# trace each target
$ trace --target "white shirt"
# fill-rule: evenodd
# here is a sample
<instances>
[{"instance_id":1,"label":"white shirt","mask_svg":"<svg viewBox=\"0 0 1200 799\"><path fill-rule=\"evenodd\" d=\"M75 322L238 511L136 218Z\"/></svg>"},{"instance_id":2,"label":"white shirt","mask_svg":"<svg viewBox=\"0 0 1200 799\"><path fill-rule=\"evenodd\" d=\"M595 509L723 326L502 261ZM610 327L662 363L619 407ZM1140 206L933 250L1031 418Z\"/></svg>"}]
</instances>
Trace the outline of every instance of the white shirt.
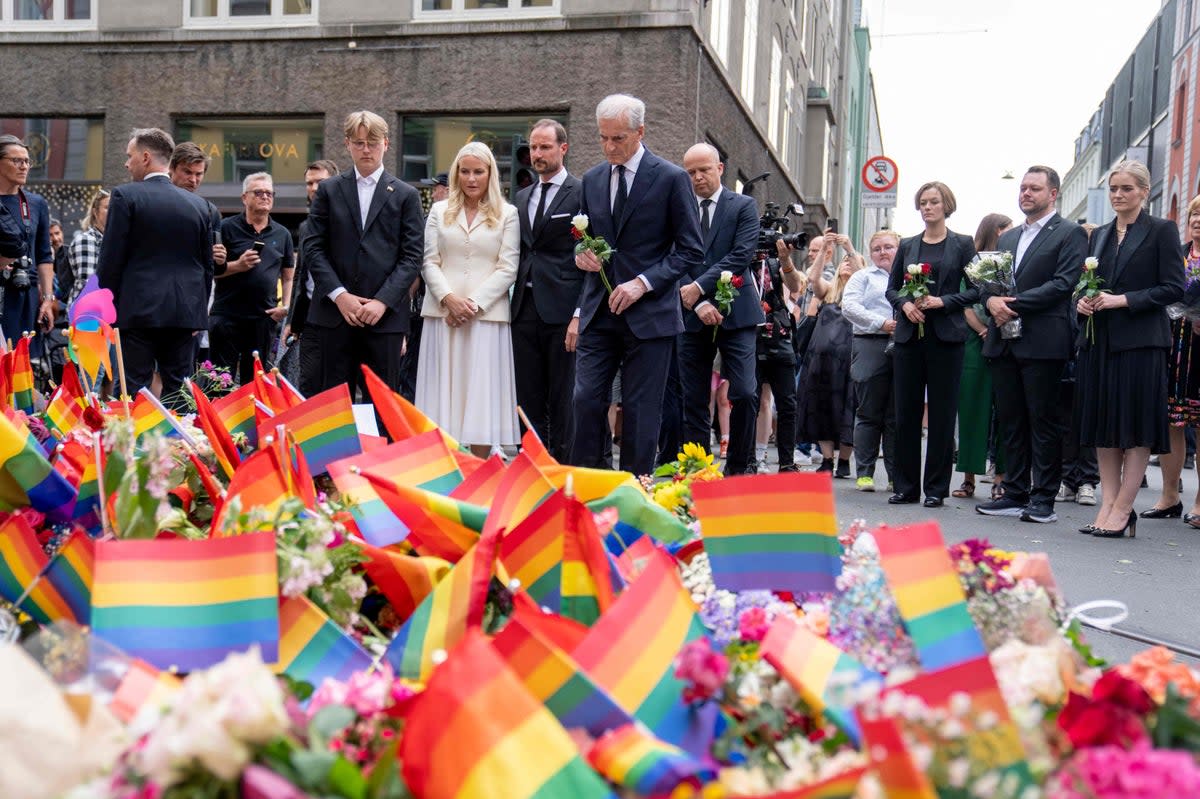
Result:
<instances>
[{"instance_id":1,"label":"white shirt","mask_svg":"<svg viewBox=\"0 0 1200 799\"><path fill-rule=\"evenodd\" d=\"M164 177L170 180L170 176L168 172L157 171L153 172L150 172L143 176L143 181L154 177Z\"/></svg>"},{"instance_id":2,"label":"white shirt","mask_svg":"<svg viewBox=\"0 0 1200 799\"><path fill-rule=\"evenodd\" d=\"M885 323L893 318L893 308L886 298L886 292L889 281L889 272L872 264L869 268L859 270L852 274L844 288L841 302L842 314L851 322L854 335L880 334Z\"/></svg>"},{"instance_id":3,"label":"white shirt","mask_svg":"<svg viewBox=\"0 0 1200 799\"><path fill-rule=\"evenodd\" d=\"M547 181L542 181L534 186L533 192L531 190L527 209L528 217L531 225L534 223L539 202L540 194L544 192L546 196L544 203L544 209L549 209L559 189L564 182L568 174L564 166L559 171Z\"/></svg>"},{"instance_id":4,"label":"white shirt","mask_svg":"<svg viewBox=\"0 0 1200 799\"><path fill-rule=\"evenodd\" d=\"M1027 249L1056 211L1052 206L1044 216L1032 223L1022 223L1021 234L1014 257L1014 273L1018 270Z\"/></svg>"},{"instance_id":5,"label":"white shirt","mask_svg":"<svg viewBox=\"0 0 1200 799\"><path fill-rule=\"evenodd\" d=\"M361 228L365 228L366 221L371 203L380 178L384 170L382 163L374 172L366 176L361 175L356 166L354 170L360 207L360 218ZM347 290L340 286L328 294L328 298L333 301Z\"/></svg>"},{"instance_id":6,"label":"white shirt","mask_svg":"<svg viewBox=\"0 0 1200 799\"><path fill-rule=\"evenodd\" d=\"M645 151L644 145L640 144L637 150L624 165L625 169L625 188L627 197L632 187L636 174ZM610 165L610 212L615 204L617 180L620 175L617 165ZM620 221L614 219L614 223Z\"/></svg>"}]
</instances>

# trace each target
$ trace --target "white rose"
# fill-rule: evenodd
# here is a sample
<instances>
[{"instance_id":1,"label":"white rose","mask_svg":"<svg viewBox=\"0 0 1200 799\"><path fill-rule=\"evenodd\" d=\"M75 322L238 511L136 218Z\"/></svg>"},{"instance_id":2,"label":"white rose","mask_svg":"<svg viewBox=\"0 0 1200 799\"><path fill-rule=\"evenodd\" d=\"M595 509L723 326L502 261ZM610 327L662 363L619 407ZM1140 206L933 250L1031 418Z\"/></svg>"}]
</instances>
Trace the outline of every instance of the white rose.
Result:
<instances>
[{"instance_id":1,"label":"white rose","mask_svg":"<svg viewBox=\"0 0 1200 799\"><path fill-rule=\"evenodd\" d=\"M1095 257L1089 257L1085 259L1084 268L1089 271L1094 270L1098 268L1098 259Z\"/></svg>"},{"instance_id":2,"label":"white rose","mask_svg":"<svg viewBox=\"0 0 1200 799\"><path fill-rule=\"evenodd\" d=\"M251 759L251 752L245 744L231 736L214 713L200 714L191 719L183 731L190 745L190 753L204 768L223 780L233 780L240 776L242 771Z\"/></svg>"},{"instance_id":3,"label":"white rose","mask_svg":"<svg viewBox=\"0 0 1200 799\"><path fill-rule=\"evenodd\" d=\"M724 282L728 282L732 280L732 272L728 270L723 270L720 274L720 281Z\"/></svg>"},{"instance_id":4,"label":"white rose","mask_svg":"<svg viewBox=\"0 0 1200 799\"><path fill-rule=\"evenodd\" d=\"M572 226L581 232L585 232L589 224L589 217L585 214L578 214L573 217L571 222Z\"/></svg>"},{"instance_id":5,"label":"white rose","mask_svg":"<svg viewBox=\"0 0 1200 799\"><path fill-rule=\"evenodd\" d=\"M913 275L917 275L921 274L922 270L920 264L911 264L906 267L906 273Z\"/></svg>"}]
</instances>

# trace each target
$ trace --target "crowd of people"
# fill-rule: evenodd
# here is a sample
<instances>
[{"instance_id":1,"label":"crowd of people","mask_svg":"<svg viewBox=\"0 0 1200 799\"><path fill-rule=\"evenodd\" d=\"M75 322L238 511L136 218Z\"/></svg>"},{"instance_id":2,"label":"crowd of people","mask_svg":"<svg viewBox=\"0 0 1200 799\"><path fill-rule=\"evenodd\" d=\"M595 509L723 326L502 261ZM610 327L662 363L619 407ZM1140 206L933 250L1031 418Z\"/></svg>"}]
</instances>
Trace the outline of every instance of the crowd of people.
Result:
<instances>
[{"instance_id":1,"label":"crowd of people","mask_svg":"<svg viewBox=\"0 0 1200 799\"><path fill-rule=\"evenodd\" d=\"M226 218L197 194L209 161L202 149L157 129L135 129L126 148L131 182L96 194L78 232L55 264L46 203L23 188L30 158L19 138L0 136L0 232L16 230L24 243L19 256L0 248L5 281L3 324L8 331L46 327L95 275L114 295L130 392L154 383L165 398L175 394L203 351L243 382L252 379L253 353L266 357L276 337L297 348L299 389L308 396L343 383L358 387L364 363L480 455L519 444L522 425L531 426L558 460L584 466L614 467L645 475L692 441L724 458L728 476L763 471L772 434L781 473L812 463L873 492L881 452L891 503L941 507L948 497L972 498L991 465L993 489L975 508L981 514L1053 523L1056 501L1098 506L1084 532L1104 538L1135 534L1137 518L1180 518L1200 528L1200 495L1185 516L1177 485L1185 454L1184 430L1200 418L1200 358L1191 321L1170 322L1167 309L1184 295L1185 275L1200 276L1200 197L1188 209L1189 240L1181 250L1175 223L1148 214L1149 174L1136 160L1120 163L1107 178L1114 219L1103 226L1077 225L1056 212L1060 177L1048 166L1030 166L1019 185L1020 224L1001 214L985 216L973 238L947 227L957 201L946 183L928 182L914 196L924 229L907 239L888 229L871 233L864 256L832 226L800 252L761 221L755 200L724 187L721 153L703 141L685 150L678 165L645 147L645 104L618 93L596 106L596 130L605 160L576 177L567 171L568 131L551 118L535 122L528 135L536 181L507 202L494 153L482 142L468 142L432 184L433 202L426 213L417 189L384 170L389 126L370 110L349 114L343 128L352 170L315 160L305 172L310 209L297 237L271 218L275 186L265 171L243 179L243 212ZM974 285L966 270L984 252L1012 255L1012 289ZM1160 456L1165 486L1159 502L1139 516L1132 506L1152 454Z\"/></svg>"}]
</instances>

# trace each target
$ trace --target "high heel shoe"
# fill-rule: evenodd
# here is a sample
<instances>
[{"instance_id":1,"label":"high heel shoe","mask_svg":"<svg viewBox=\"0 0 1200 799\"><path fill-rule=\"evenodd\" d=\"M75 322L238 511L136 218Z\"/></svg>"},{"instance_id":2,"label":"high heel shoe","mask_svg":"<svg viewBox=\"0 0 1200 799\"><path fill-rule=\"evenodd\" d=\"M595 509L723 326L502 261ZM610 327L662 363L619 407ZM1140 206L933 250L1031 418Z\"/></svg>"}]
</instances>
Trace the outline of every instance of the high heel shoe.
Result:
<instances>
[{"instance_id":1,"label":"high heel shoe","mask_svg":"<svg viewBox=\"0 0 1200 799\"><path fill-rule=\"evenodd\" d=\"M1098 528L1093 524L1088 524L1084 526L1079 528L1078 527L1078 532L1084 534L1091 534Z\"/></svg>"},{"instance_id":2,"label":"high heel shoe","mask_svg":"<svg viewBox=\"0 0 1200 799\"><path fill-rule=\"evenodd\" d=\"M1183 511L1183 505L1181 501L1175 504L1165 508L1152 508L1142 512L1139 518L1156 519L1181 518Z\"/></svg>"},{"instance_id":3,"label":"high heel shoe","mask_svg":"<svg viewBox=\"0 0 1200 799\"><path fill-rule=\"evenodd\" d=\"M1126 526L1119 530L1109 530L1098 528L1092 532L1094 537L1117 538L1123 538L1128 530L1130 538L1136 538L1136 527L1138 516L1136 512L1131 510Z\"/></svg>"}]
</instances>

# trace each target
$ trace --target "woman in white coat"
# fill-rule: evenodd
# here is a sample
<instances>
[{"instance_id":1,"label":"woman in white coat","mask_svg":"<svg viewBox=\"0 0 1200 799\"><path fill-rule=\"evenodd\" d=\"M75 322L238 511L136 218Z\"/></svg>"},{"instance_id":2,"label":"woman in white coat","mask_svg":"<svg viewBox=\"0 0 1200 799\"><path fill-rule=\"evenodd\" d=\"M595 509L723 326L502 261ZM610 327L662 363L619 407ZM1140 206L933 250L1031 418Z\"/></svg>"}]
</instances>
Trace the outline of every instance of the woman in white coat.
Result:
<instances>
[{"instance_id":1,"label":"woman in white coat","mask_svg":"<svg viewBox=\"0 0 1200 799\"><path fill-rule=\"evenodd\" d=\"M510 320L509 290L517 274L519 251L519 222L516 208L503 200L495 158L487 145L472 141L460 149L449 172L449 197L432 205L425 228L423 278L428 287L421 314L427 320L421 340L416 386L416 404L447 432L481 456L500 445L515 445L519 440Z\"/></svg>"}]
</instances>

